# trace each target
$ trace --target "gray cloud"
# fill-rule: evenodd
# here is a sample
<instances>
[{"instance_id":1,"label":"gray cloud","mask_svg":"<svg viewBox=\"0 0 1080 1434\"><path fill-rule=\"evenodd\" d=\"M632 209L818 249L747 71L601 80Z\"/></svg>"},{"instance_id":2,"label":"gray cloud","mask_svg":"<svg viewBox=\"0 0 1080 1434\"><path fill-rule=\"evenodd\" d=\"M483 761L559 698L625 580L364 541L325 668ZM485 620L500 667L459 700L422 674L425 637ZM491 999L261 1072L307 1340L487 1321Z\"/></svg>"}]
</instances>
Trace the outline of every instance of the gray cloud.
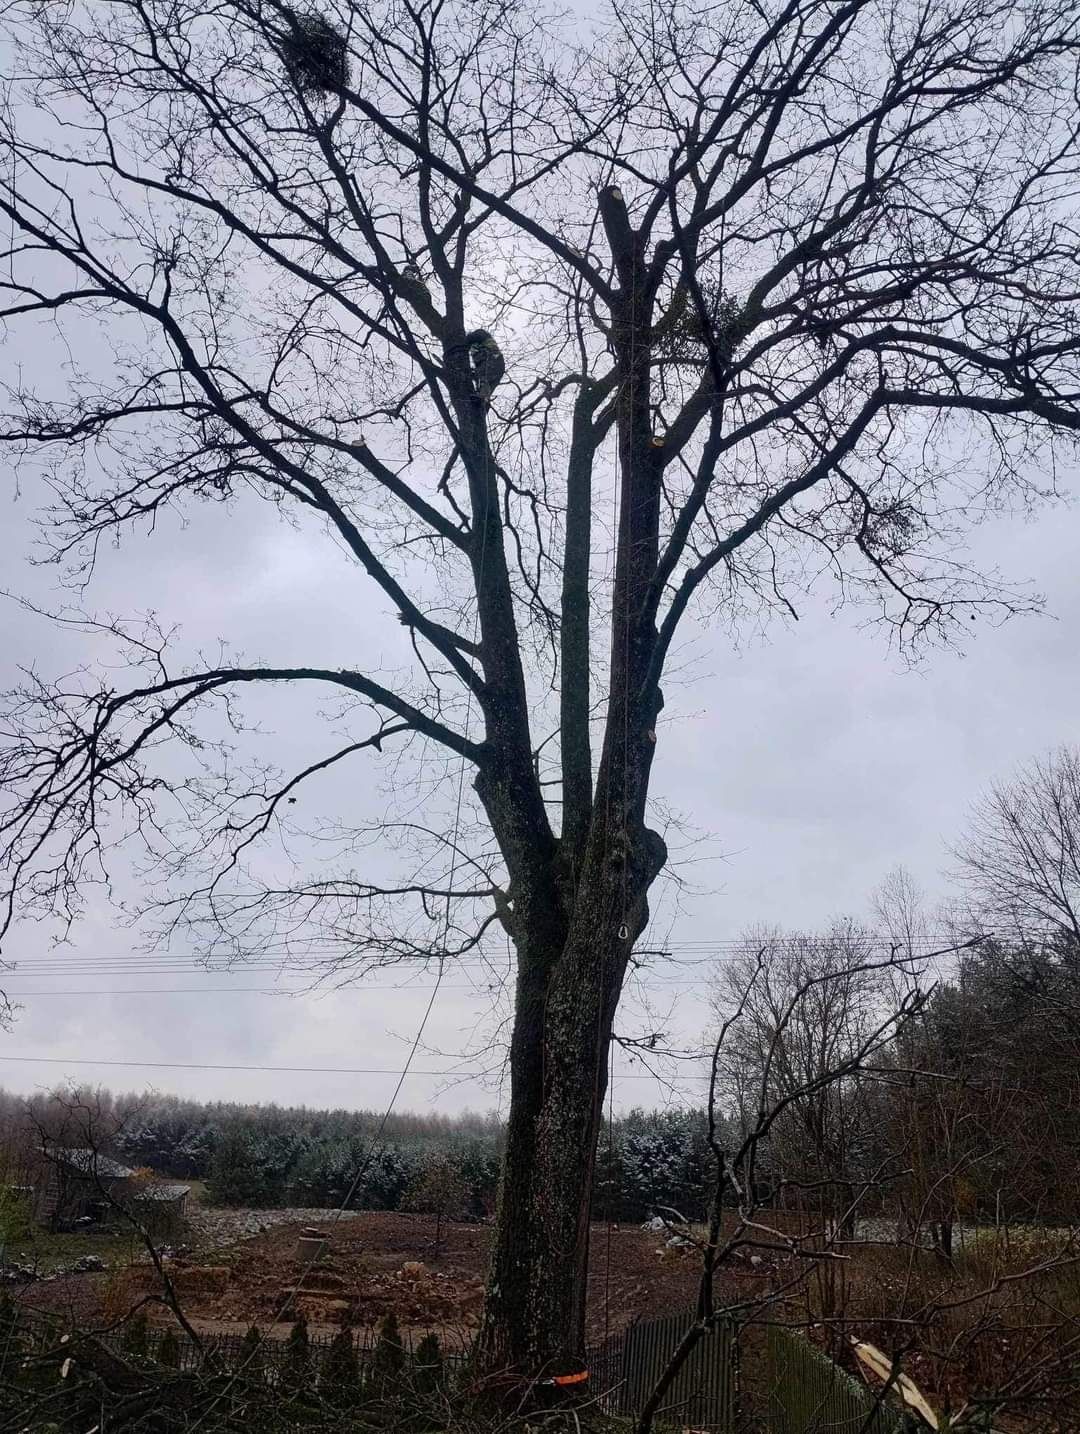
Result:
<instances>
[{"instance_id":1,"label":"gray cloud","mask_svg":"<svg viewBox=\"0 0 1080 1434\"><path fill-rule=\"evenodd\" d=\"M1015 579L1032 578L1048 597L1048 616L1020 618L997 629L975 622L965 653L933 652L912 672L889 652L880 633L861 629L858 609L833 614L826 588L801 607L799 620L735 650L725 634L699 631L692 642L695 664L670 688L656 767L655 795L711 834L686 872L699 889L675 911L670 895L659 903L655 929L678 943L734 937L751 920L813 927L840 911L864 912L869 892L890 866L902 861L933 894L942 892L946 844L961 830L966 807L990 780L1051 745L1079 739L1080 675L1075 636L1080 623L1080 592L1074 576L1080 512L1059 506L1029 522L1000 518L977 532L973 555ZM102 554L91 598L99 610L152 610L183 623L182 648L189 653L225 638L252 658L391 666L403 660L402 631L321 532L287 527L270 508L251 502L230 513L208 504ZM114 989L122 985L205 988L205 994L29 997L13 1033L0 1039L0 1054L273 1065L398 1066L426 1002L430 977L417 978L423 989L389 990L396 977L371 978L343 992L290 999L210 990L266 983L266 975L116 975L11 976L10 990ZM376 1106L389 1097L394 1078L2 1064L0 1082L24 1090L69 1074L128 1089L143 1084L202 1096ZM0 682L10 686L20 662L50 674L99 655L94 644L0 603ZM447 1055L483 1046L498 1022L487 997L448 977L416 1066L443 1069ZM5 498L4 583L43 603L56 602L55 570L26 567L38 484L28 477L20 503ZM283 693L256 705L281 760L312 755L312 702ZM676 1001L674 1031L691 1040L706 1023L698 968L662 968L648 986L657 1011ZM130 953L134 938L96 894L86 919L55 961ZM493 1103L497 1085L411 1078L401 1104L452 1109ZM333 788L339 814L358 820L382 810L385 771L368 759ZM618 1104L647 1103L665 1094L619 1056ZM17 954L27 959L48 954L50 932L31 925L20 930ZM640 1003L631 1002L624 1023L645 1019Z\"/></svg>"}]
</instances>

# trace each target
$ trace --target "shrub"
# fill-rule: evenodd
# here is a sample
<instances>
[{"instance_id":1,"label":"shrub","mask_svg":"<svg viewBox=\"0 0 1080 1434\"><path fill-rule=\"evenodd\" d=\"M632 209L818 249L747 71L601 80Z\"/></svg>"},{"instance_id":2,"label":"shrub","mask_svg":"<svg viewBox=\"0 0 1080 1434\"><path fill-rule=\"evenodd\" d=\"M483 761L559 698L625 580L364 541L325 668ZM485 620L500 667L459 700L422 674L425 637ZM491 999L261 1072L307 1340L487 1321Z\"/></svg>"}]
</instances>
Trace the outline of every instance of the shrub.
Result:
<instances>
[{"instance_id":1,"label":"shrub","mask_svg":"<svg viewBox=\"0 0 1080 1434\"><path fill-rule=\"evenodd\" d=\"M356 1399L359 1392L359 1363L351 1328L345 1326L336 1333L323 1360L319 1390L321 1397L336 1408L348 1408Z\"/></svg>"},{"instance_id":2,"label":"shrub","mask_svg":"<svg viewBox=\"0 0 1080 1434\"><path fill-rule=\"evenodd\" d=\"M146 1267L131 1267L114 1271L109 1275L105 1283L102 1295L103 1312L108 1323L116 1322L123 1319L146 1291Z\"/></svg>"},{"instance_id":3,"label":"shrub","mask_svg":"<svg viewBox=\"0 0 1080 1434\"><path fill-rule=\"evenodd\" d=\"M8 1185L0 1185L0 1254L6 1246L15 1242L27 1240L34 1232L34 1225L31 1201L25 1193Z\"/></svg>"},{"instance_id":4,"label":"shrub","mask_svg":"<svg viewBox=\"0 0 1080 1434\"><path fill-rule=\"evenodd\" d=\"M397 1391L405 1364L405 1354L402 1339L395 1315L391 1312L384 1316L378 1327L378 1334L372 1357L367 1391L374 1399L387 1399Z\"/></svg>"},{"instance_id":5,"label":"shrub","mask_svg":"<svg viewBox=\"0 0 1080 1434\"><path fill-rule=\"evenodd\" d=\"M415 1350L412 1363L413 1373L413 1386L417 1394L424 1397L430 1397L438 1393L444 1382L444 1368L441 1349L437 1335L433 1333L427 1333Z\"/></svg>"}]
</instances>

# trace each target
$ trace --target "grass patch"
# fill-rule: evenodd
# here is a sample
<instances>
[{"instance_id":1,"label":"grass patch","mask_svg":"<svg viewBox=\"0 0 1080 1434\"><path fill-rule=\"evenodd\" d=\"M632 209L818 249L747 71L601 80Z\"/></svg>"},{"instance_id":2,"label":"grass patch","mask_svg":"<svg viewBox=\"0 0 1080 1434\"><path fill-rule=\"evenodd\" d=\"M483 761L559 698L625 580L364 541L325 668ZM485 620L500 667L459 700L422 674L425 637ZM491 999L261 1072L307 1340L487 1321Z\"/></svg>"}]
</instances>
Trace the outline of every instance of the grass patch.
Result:
<instances>
[{"instance_id":1,"label":"grass patch","mask_svg":"<svg viewBox=\"0 0 1080 1434\"><path fill-rule=\"evenodd\" d=\"M107 1266L127 1265L145 1255L144 1246L132 1231L122 1229L88 1230L56 1232L35 1226L24 1238L13 1240L4 1253L9 1262L33 1266L41 1273L51 1273L71 1266L84 1255L97 1255Z\"/></svg>"},{"instance_id":2,"label":"grass patch","mask_svg":"<svg viewBox=\"0 0 1080 1434\"><path fill-rule=\"evenodd\" d=\"M1080 1241L1076 1233L1066 1228L1048 1228L1031 1226L982 1227L964 1232L964 1239L953 1255L953 1264L958 1272L989 1282L1001 1275L1048 1265L1058 1265L1075 1261L1080 1255Z\"/></svg>"}]
</instances>

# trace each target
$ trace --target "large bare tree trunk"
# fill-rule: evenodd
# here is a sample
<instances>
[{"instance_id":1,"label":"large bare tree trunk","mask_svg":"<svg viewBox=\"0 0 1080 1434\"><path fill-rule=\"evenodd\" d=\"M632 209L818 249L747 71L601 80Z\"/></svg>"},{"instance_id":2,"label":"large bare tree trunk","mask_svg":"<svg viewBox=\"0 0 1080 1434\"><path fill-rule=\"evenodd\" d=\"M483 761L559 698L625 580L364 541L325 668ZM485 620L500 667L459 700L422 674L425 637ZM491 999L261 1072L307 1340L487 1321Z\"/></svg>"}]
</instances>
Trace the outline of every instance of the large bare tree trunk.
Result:
<instances>
[{"instance_id":1,"label":"large bare tree trunk","mask_svg":"<svg viewBox=\"0 0 1080 1434\"><path fill-rule=\"evenodd\" d=\"M629 953L647 918L646 893L667 855L661 838L643 827L626 860L613 859L614 841L605 830L595 832L576 892L565 942L558 951L520 949L515 1021L510 1054L511 1102L494 1245L483 1325L475 1352L478 1372L489 1377L538 1378L578 1372L584 1367L589 1221L597 1144L605 1098L614 1015Z\"/></svg>"},{"instance_id":2,"label":"large bare tree trunk","mask_svg":"<svg viewBox=\"0 0 1080 1434\"><path fill-rule=\"evenodd\" d=\"M512 1098L495 1241L484 1321L477 1352L480 1369L491 1376L504 1371L529 1377L577 1372L582 1366L585 1337L585 1282L589 1241L589 1215L596 1149L607 1079L607 1060L615 1002L624 961L616 932L596 932L596 939L572 940L556 961L548 983L523 969L518 981L518 1009L510 1060Z\"/></svg>"}]
</instances>

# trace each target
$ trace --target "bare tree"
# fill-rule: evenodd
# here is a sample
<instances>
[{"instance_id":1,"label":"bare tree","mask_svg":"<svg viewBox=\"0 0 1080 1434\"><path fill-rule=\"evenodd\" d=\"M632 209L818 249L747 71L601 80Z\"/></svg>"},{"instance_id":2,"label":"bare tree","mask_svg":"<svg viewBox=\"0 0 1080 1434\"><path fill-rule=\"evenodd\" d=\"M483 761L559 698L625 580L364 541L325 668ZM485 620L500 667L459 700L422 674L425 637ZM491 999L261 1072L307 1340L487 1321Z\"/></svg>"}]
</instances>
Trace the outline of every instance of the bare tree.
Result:
<instances>
[{"instance_id":1,"label":"bare tree","mask_svg":"<svg viewBox=\"0 0 1080 1434\"><path fill-rule=\"evenodd\" d=\"M924 895L911 873L904 866L896 866L889 872L871 897L871 911L878 927L899 953L911 956L926 949L926 943L931 933Z\"/></svg>"},{"instance_id":2,"label":"bare tree","mask_svg":"<svg viewBox=\"0 0 1080 1434\"><path fill-rule=\"evenodd\" d=\"M971 813L967 834L955 852L958 875L974 920L1011 941L1054 938L1074 948L1080 946L1080 750L1063 748L1021 768L1010 782L995 783Z\"/></svg>"},{"instance_id":3,"label":"bare tree","mask_svg":"<svg viewBox=\"0 0 1080 1434\"><path fill-rule=\"evenodd\" d=\"M0 208L13 235L4 263L5 325L26 344L55 331L93 351L36 389L12 385L3 437L48 476L45 534L57 559L88 576L97 547L198 502L231 524L258 500L319 531L355 564L358 601L379 602L404 625L400 671L350 650L328 666L185 656L154 626L59 613L119 645L131 670L28 677L10 705L0 780L7 911L76 916L85 887L108 872L112 844L139 831L170 924L217 954L333 946L341 962L456 958L504 930L517 953L509 1131L479 1364L525 1377L581 1367L590 1188L615 1005L667 851L647 806L666 662L688 611L734 623L749 612L792 612L807 583L830 575L905 644L1032 604L961 561L963 526L989 504L1033 502L1053 489L1054 453L1080 429L1077 232L1066 202L1077 166L1076 6L799 0L705 8L628 0L580 36L512 0L367 6L331 0L316 20L279 0L81 2L65 10L17 0L4 14L17 54L5 113ZM416 866L388 884L342 857L297 886L259 871L260 843L288 826L299 787L396 751L423 762L431 815L387 826L427 843ZM338 701L333 719L309 723L310 759L280 774L231 751L227 726L282 686ZM453 795L463 770L472 775L458 822Z\"/></svg>"},{"instance_id":4,"label":"bare tree","mask_svg":"<svg viewBox=\"0 0 1080 1434\"><path fill-rule=\"evenodd\" d=\"M862 1050L888 1010L905 1010L922 966L912 967L909 957L891 950L851 920L839 920L820 935L761 930L749 933L739 954L723 966L715 1003L719 1028L727 1032L717 1055L721 1107L736 1116L744 1138L756 1128L763 1106L779 1108L766 1139L756 1146L759 1162L772 1174L771 1186L815 1211L824 1211L839 1233L851 1233L858 1171L865 1172L876 1116L866 1098L855 1053Z\"/></svg>"},{"instance_id":5,"label":"bare tree","mask_svg":"<svg viewBox=\"0 0 1080 1434\"><path fill-rule=\"evenodd\" d=\"M635 1434L649 1434L677 1375L710 1328L735 1311L744 1321L778 1316L785 1299L806 1286L807 1279L843 1258L842 1247L861 1202L884 1182L863 1175L858 1188L842 1161L855 1152L837 1147L835 1112L831 1121L823 1113L845 1103L838 1093L878 1063L889 1046L924 1007L928 994L913 977L899 1004L878 1004L874 1015L862 1011L855 1022L841 1016L842 1036L831 1040L836 1015L864 1003L851 992L890 990L887 973L894 969L912 976L909 959L887 950L876 955L867 939L839 923L819 951L807 936L784 940L774 933L753 954L749 947L726 978L729 991L712 1045L708 1109L715 1178L707 1234L703 1244L697 1316L676 1347L641 1410ZM795 1262L776 1289L741 1300L734 1309L721 1298L717 1276L726 1258L752 1250L794 1255ZM799 1175L771 1183L764 1198L759 1173L775 1161L771 1147L778 1131L791 1118L818 1143L811 1157L826 1174L812 1183ZM831 1193L846 1187L846 1207L838 1220L836 1199L825 1200L796 1231L780 1228L766 1203L787 1187ZM722 1120L730 1093L728 1071L741 1070L740 1086L752 1096L740 1107L737 1123ZM723 1219L726 1205L735 1206L727 1229ZM825 1314L831 1325L838 1311L829 1303Z\"/></svg>"}]
</instances>

